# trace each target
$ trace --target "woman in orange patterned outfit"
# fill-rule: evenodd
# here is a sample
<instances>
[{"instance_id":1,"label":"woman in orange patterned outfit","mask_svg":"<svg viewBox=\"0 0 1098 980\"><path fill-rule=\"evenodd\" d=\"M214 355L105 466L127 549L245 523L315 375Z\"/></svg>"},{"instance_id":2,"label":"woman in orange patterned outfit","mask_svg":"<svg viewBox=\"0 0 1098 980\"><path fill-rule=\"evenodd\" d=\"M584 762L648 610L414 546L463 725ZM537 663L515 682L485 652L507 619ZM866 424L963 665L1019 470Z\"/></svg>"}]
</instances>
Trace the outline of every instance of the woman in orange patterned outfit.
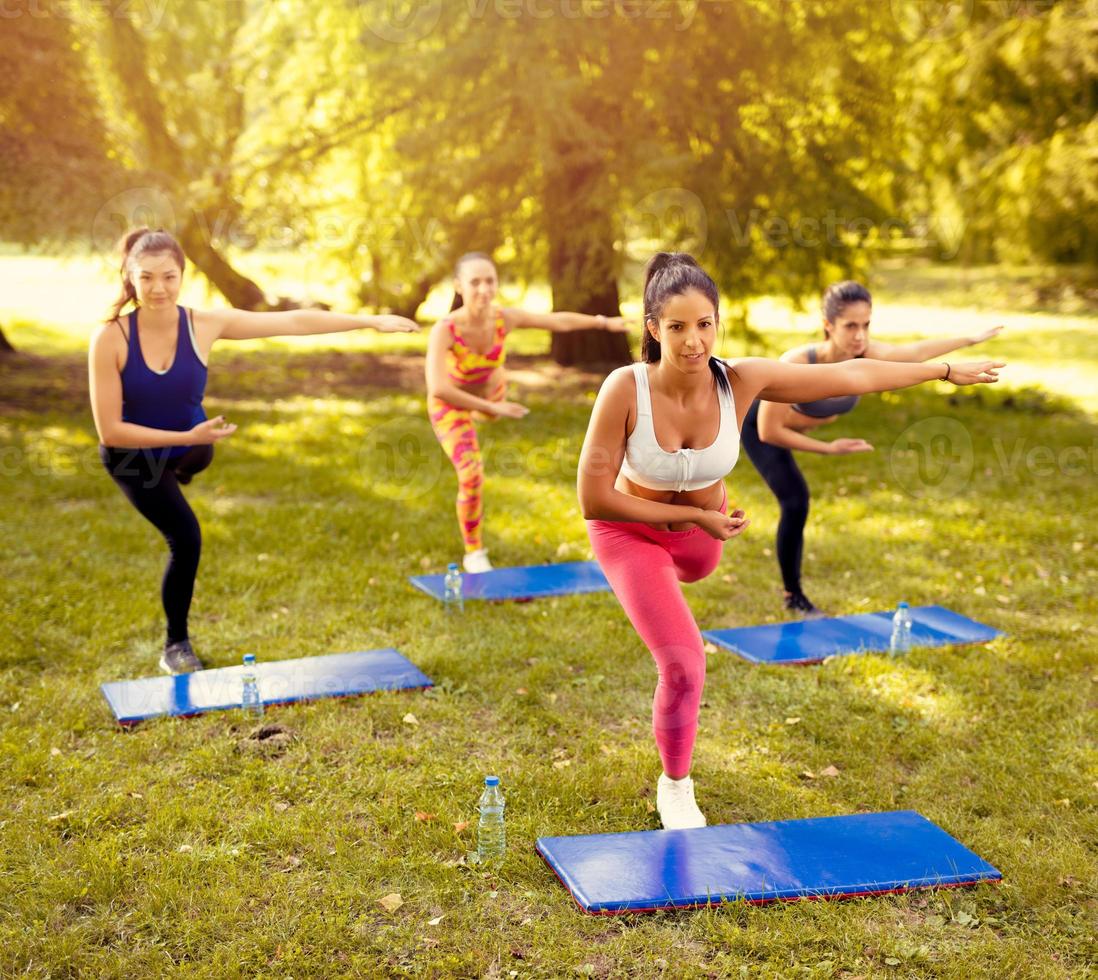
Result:
<instances>
[{"instance_id":1,"label":"woman in orange patterned outfit","mask_svg":"<svg viewBox=\"0 0 1098 980\"><path fill-rule=\"evenodd\" d=\"M501 417L520 419L529 411L522 405L506 400L505 345L507 335L515 329L530 328L561 332L588 329L628 332L624 319L567 312L539 314L497 306L498 276L490 256L476 252L462 256L455 267L455 300L450 314L435 325L430 334L426 367L429 418L437 438L454 465L458 479L457 514L465 548L464 569L476 573L492 570L481 536L483 465L473 421Z\"/></svg>"}]
</instances>

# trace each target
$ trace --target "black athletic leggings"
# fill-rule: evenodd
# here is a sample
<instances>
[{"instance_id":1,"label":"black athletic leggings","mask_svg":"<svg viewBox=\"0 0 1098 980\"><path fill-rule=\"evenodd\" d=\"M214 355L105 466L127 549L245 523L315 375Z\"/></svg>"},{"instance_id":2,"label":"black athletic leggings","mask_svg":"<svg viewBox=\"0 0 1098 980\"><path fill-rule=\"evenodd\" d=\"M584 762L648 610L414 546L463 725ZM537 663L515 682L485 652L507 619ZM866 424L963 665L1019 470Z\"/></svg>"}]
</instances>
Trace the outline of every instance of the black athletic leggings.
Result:
<instances>
[{"instance_id":1,"label":"black athletic leggings","mask_svg":"<svg viewBox=\"0 0 1098 980\"><path fill-rule=\"evenodd\" d=\"M800 573L803 554L804 529L809 511L809 487L790 450L760 441L758 430L759 401L755 400L745 418L741 434L741 443L752 462L779 502L781 514L776 535L776 549L784 587L789 593L799 593L801 589Z\"/></svg>"},{"instance_id":2,"label":"black athletic leggings","mask_svg":"<svg viewBox=\"0 0 1098 980\"><path fill-rule=\"evenodd\" d=\"M188 483L192 476L210 466L213 456L213 446L207 445L190 447L187 452L173 459L168 459L167 450L113 449L100 445L100 458L112 478L135 507L165 537L170 553L161 588L162 603L167 617L167 640L169 644L188 639L188 617L201 550L201 532L196 516L180 490L180 482Z\"/></svg>"}]
</instances>

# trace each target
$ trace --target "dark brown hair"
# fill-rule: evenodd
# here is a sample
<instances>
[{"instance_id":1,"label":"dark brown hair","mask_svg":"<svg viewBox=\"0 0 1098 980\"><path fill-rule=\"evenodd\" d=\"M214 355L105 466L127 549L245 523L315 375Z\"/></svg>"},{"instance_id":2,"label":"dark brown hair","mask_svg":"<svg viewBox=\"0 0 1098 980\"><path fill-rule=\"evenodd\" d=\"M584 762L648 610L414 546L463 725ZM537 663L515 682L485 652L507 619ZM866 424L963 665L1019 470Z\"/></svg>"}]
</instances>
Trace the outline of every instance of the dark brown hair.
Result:
<instances>
[{"instance_id":1,"label":"dark brown hair","mask_svg":"<svg viewBox=\"0 0 1098 980\"><path fill-rule=\"evenodd\" d=\"M147 228L139 228L128 233L119 241L119 250L121 254L120 274L121 278L121 291L113 303L108 322L118 318L124 308L131 302L136 309L138 304L130 273L132 264L139 256L147 254L170 254L174 258L182 273L185 268L185 258L182 248L173 236L163 229L151 230Z\"/></svg>"},{"instance_id":2,"label":"dark brown hair","mask_svg":"<svg viewBox=\"0 0 1098 980\"><path fill-rule=\"evenodd\" d=\"M824 292L821 305L824 317L830 323L835 323L843 313L847 305L859 302L864 302L872 305L872 298L868 289L863 285L857 282L848 280L830 285ZM825 338L829 336L828 332L825 326L824 331Z\"/></svg>"},{"instance_id":3,"label":"dark brown hair","mask_svg":"<svg viewBox=\"0 0 1098 980\"><path fill-rule=\"evenodd\" d=\"M658 321L666 303L672 296L684 294L692 289L701 292L712 304L716 315L719 308L719 294L716 284L690 254L679 252L658 252L646 264L644 288L644 316L645 328L642 341L642 360L647 363L658 362L661 358L660 344L647 327L650 321ZM721 361L710 355L709 365L718 385L726 391L730 390L730 384Z\"/></svg>"}]
</instances>

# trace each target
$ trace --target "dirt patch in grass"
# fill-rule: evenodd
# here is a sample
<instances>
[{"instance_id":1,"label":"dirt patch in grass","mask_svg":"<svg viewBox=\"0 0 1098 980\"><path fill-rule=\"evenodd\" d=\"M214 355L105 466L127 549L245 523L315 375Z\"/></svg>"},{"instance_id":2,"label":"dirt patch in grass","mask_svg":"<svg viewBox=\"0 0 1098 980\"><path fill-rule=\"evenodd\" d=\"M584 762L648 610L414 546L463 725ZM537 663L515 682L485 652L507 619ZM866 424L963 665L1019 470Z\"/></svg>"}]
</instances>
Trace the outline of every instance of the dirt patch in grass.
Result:
<instances>
[{"instance_id":1,"label":"dirt patch in grass","mask_svg":"<svg viewBox=\"0 0 1098 980\"><path fill-rule=\"evenodd\" d=\"M417 354L382 354L328 351L301 353L274 352L214 353L206 395L230 401L241 398L279 399L298 396L356 398L368 389L396 390L414 393L424 391L424 357ZM0 359L0 415L55 412L76 413L88 410L87 361L83 355L44 356L19 352ZM563 367L546 358L527 355L512 355L508 360L510 383L529 391L549 391L570 396L597 389L610 367L587 370Z\"/></svg>"}]
</instances>

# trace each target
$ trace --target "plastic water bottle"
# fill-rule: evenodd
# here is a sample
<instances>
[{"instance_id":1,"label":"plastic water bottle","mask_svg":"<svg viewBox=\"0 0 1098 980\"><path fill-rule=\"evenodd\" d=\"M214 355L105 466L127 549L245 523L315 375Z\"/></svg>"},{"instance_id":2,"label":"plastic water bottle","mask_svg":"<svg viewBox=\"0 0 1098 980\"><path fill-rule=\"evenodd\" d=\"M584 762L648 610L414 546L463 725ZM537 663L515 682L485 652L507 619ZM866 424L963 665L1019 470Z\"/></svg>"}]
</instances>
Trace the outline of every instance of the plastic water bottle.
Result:
<instances>
[{"instance_id":1,"label":"plastic water bottle","mask_svg":"<svg viewBox=\"0 0 1098 980\"><path fill-rule=\"evenodd\" d=\"M255 655L250 653L243 656L244 670L242 680L242 708L245 716L262 717L265 710L258 690L255 664L256 660Z\"/></svg>"},{"instance_id":2,"label":"plastic water bottle","mask_svg":"<svg viewBox=\"0 0 1098 980\"><path fill-rule=\"evenodd\" d=\"M900 601L892 620L892 629L890 643L890 654L894 656L905 654L911 649L912 641L912 620L909 606L906 601Z\"/></svg>"},{"instance_id":3,"label":"plastic water bottle","mask_svg":"<svg viewBox=\"0 0 1098 980\"><path fill-rule=\"evenodd\" d=\"M499 786L499 776L486 776L485 781L485 788L479 800L479 816L477 840L477 856L480 863L503 860L506 845L504 819L505 800Z\"/></svg>"},{"instance_id":4,"label":"plastic water bottle","mask_svg":"<svg viewBox=\"0 0 1098 980\"><path fill-rule=\"evenodd\" d=\"M457 563L449 563L444 582L444 601L448 611L463 612L463 599L462 576Z\"/></svg>"}]
</instances>

